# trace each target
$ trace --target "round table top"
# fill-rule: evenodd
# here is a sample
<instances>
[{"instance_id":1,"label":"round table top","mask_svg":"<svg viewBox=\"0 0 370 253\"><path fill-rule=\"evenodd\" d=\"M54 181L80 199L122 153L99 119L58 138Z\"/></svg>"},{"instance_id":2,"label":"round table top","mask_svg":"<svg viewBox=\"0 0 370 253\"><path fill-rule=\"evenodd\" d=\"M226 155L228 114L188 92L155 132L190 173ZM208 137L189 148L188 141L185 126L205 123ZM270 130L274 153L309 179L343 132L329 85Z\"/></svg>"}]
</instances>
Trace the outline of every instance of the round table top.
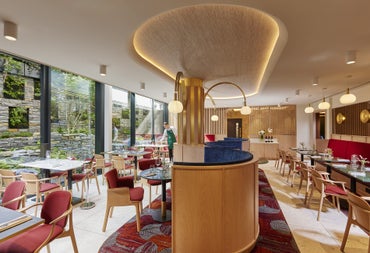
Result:
<instances>
[{"instance_id":1,"label":"round table top","mask_svg":"<svg viewBox=\"0 0 370 253\"><path fill-rule=\"evenodd\" d=\"M171 169L165 170L164 171L162 167L155 167L157 168L149 169L145 170L140 173L140 177L142 177L146 179L155 180L162 180L160 181L171 180L172 178L172 176Z\"/></svg>"}]
</instances>

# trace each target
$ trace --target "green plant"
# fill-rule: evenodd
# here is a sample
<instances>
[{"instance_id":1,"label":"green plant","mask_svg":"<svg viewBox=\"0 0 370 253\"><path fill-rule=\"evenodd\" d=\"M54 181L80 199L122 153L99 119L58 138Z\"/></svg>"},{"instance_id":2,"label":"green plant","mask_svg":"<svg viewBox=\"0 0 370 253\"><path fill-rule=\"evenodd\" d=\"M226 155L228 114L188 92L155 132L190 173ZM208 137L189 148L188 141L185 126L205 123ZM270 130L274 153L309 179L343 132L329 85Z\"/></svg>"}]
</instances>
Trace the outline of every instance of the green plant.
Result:
<instances>
[{"instance_id":1,"label":"green plant","mask_svg":"<svg viewBox=\"0 0 370 253\"><path fill-rule=\"evenodd\" d=\"M28 109L23 107L9 107L9 128L18 129L22 129L27 128L29 127L28 114Z\"/></svg>"}]
</instances>

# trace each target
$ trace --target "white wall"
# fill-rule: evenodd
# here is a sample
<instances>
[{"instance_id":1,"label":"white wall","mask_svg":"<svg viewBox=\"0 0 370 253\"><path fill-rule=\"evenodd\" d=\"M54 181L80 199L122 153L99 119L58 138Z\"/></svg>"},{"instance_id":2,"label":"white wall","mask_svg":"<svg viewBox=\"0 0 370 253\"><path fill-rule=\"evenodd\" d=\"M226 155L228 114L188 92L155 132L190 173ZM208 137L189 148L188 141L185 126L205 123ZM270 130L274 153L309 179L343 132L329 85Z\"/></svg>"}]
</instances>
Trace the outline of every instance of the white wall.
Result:
<instances>
[{"instance_id":1,"label":"white wall","mask_svg":"<svg viewBox=\"0 0 370 253\"><path fill-rule=\"evenodd\" d=\"M298 148L300 144L300 142L304 142L305 147L313 147L313 146L315 142L315 129L314 114L308 114L304 112L304 110L306 106L304 105L297 105L296 110L296 122L297 142L296 144Z\"/></svg>"}]
</instances>

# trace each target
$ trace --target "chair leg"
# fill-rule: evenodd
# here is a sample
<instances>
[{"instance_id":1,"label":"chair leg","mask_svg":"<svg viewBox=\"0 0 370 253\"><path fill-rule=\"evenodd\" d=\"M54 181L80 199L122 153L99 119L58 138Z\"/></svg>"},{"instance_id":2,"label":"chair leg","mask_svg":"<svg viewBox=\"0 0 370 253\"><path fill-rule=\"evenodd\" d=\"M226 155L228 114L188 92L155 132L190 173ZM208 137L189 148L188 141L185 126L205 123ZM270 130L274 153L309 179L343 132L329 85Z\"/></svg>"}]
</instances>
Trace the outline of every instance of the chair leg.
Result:
<instances>
[{"instance_id":1,"label":"chair leg","mask_svg":"<svg viewBox=\"0 0 370 253\"><path fill-rule=\"evenodd\" d=\"M111 210L112 212L111 208L113 208L107 205L105 213L103 225L102 232L105 232L106 230L107 222L109 214L111 217Z\"/></svg>"},{"instance_id":2,"label":"chair leg","mask_svg":"<svg viewBox=\"0 0 370 253\"><path fill-rule=\"evenodd\" d=\"M324 198L324 195L321 194L320 199L320 204L317 217L317 221L319 221L320 217L320 215L322 208L325 196Z\"/></svg>"},{"instance_id":3,"label":"chair leg","mask_svg":"<svg viewBox=\"0 0 370 253\"><path fill-rule=\"evenodd\" d=\"M110 207L109 213L109 217L112 218L113 212L114 207L112 207L114 206Z\"/></svg>"},{"instance_id":4,"label":"chair leg","mask_svg":"<svg viewBox=\"0 0 370 253\"><path fill-rule=\"evenodd\" d=\"M97 187L99 195L101 194L99 185L98 180L98 179L99 178L95 177Z\"/></svg>"},{"instance_id":5,"label":"chair leg","mask_svg":"<svg viewBox=\"0 0 370 253\"><path fill-rule=\"evenodd\" d=\"M351 219L350 217L351 213L349 211L348 215L348 218L345 230L342 241L341 245L340 250L343 252L347 241L351 225ZM370 236L369 238L369 243L370 243ZM369 248L370 248L370 244L369 244Z\"/></svg>"}]
</instances>

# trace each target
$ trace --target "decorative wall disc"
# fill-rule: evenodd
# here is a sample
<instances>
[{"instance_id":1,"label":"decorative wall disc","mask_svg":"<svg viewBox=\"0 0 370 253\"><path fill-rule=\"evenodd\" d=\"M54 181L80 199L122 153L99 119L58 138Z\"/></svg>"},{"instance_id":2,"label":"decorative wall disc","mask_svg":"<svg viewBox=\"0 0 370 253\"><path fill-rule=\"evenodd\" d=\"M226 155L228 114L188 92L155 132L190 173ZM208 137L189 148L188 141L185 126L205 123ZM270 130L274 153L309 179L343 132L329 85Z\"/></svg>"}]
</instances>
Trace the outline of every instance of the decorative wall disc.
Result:
<instances>
[{"instance_id":1,"label":"decorative wall disc","mask_svg":"<svg viewBox=\"0 0 370 253\"><path fill-rule=\"evenodd\" d=\"M370 115L369 111L366 109L365 109L361 111L360 115L360 119L362 123L367 123L369 119Z\"/></svg>"}]
</instances>

